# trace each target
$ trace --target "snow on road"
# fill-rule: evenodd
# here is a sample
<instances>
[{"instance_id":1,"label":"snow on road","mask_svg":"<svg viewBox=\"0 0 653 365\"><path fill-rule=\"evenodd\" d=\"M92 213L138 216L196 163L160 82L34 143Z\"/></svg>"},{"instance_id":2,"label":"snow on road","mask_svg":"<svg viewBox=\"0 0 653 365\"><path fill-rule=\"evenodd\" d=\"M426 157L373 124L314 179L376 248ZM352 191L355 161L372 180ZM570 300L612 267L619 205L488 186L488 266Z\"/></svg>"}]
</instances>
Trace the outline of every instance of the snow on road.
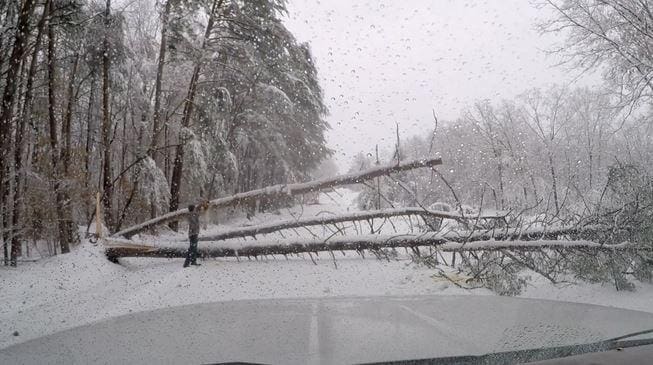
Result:
<instances>
[{"instance_id":1,"label":"snow on road","mask_svg":"<svg viewBox=\"0 0 653 365\"><path fill-rule=\"evenodd\" d=\"M398 260L386 261L368 257L364 259L353 253L336 253L336 268L330 255L324 253L315 258L316 265L307 257L286 259L279 257L265 260L229 259L205 260L200 267L182 268L183 259L146 259L142 258L122 259L120 265L110 263L104 256L101 247L85 242L71 253L24 264L14 269L0 267L0 337L0 348L65 329L132 312L196 303L264 298L286 298L340 296L414 295L427 294L458 295L493 295L489 290L466 291L433 276L433 270L412 264L408 258L400 256ZM609 286L583 284L579 285L554 286L544 280L536 278L522 296L527 297L598 304L653 312L653 285L639 284L636 292L618 292ZM355 193L341 188L338 194L331 194L333 201L325 196L320 197L322 204L294 208L278 215L269 213L256 216L253 223L243 218L233 218L228 226L258 223L290 218L292 216L336 213L355 208L352 203ZM183 234L167 235L167 241L183 240ZM214 230L224 229L225 225L208 228Z\"/></svg>"},{"instance_id":2,"label":"snow on road","mask_svg":"<svg viewBox=\"0 0 653 365\"><path fill-rule=\"evenodd\" d=\"M183 259L129 259L121 266L110 263L102 255L100 248L86 243L72 253L21 267L16 270L0 270L0 286L3 292L0 313L0 348L45 334L102 319L127 313L180 305L217 301L264 298L285 298L339 296L435 294L465 294L463 290L452 287L447 283L431 278L432 271L416 266L405 260L387 262L369 258L364 260L352 255L344 257L338 253L336 269L330 256L321 254L314 265L310 259L283 259L255 261L207 260L199 267L182 268ZM20 332L18 337L11 335L15 331Z\"/></svg>"}]
</instances>

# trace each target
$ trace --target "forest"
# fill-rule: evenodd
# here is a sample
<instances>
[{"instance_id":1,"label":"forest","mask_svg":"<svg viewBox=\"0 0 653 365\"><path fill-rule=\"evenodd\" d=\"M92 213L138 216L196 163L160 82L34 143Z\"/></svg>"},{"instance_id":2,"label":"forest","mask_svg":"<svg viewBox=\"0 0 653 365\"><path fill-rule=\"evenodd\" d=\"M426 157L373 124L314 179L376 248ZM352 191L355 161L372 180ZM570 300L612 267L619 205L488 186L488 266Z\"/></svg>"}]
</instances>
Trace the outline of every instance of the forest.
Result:
<instances>
[{"instance_id":1,"label":"forest","mask_svg":"<svg viewBox=\"0 0 653 365\"><path fill-rule=\"evenodd\" d=\"M182 203L245 191L275 183L305 179L311 170L331 153L324 140L326 111L309 46L298 42L280 20L286 10L284 1L174 0L125 2L73 0L1 1L0 6L0 92L3 96L0 118L2 225L5 264L15 264L25 242L47 240L49 254L66 253L80 240L77 227L89 223L95 211L96 192L101 192L104 222L110 231L116 231L125 225L177 209Z\"/></svg>"}]
</instances>

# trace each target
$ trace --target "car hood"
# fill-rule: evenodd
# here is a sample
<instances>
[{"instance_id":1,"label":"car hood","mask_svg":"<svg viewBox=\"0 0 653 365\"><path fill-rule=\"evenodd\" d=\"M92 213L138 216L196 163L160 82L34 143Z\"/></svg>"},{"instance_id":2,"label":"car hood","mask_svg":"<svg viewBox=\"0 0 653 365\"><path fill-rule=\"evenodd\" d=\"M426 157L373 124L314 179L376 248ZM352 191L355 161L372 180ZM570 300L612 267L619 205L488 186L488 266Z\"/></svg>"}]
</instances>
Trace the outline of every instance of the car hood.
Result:
<instances>
[{"instance_id":1,"label":"car hood","mask_svg":"<svg viewBox=\"0 0 653 365\"><path fill-rule=\"evenodd\" d=\"M653 327L653 314L585 304L491 296L427 296L252 300L198 304L130 314L60 332L0 350L0 363L60 363L65 364L110 363L215 363L239 361L257 363L286 364L341 364L483 354L497 352L593 342Z\"/></svg>"}]
</instances>

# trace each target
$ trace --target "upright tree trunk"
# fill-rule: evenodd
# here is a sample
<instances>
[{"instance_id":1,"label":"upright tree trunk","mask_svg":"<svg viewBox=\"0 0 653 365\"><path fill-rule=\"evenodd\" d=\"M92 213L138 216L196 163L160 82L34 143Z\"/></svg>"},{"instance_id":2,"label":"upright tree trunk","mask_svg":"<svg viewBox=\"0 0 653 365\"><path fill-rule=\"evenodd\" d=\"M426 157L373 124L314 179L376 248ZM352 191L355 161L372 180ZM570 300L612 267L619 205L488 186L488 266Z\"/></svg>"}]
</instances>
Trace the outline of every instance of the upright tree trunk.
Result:
<instances>
[{"instance_id":1,"label":"upright tree trunk","mask_svg":"<svg viewBox=\"0 0 653 365\"><path fill-rule=\"evenodd\" d=\"M556 212L556 215L558 215L560 210L558 197L557 190L557 180L554 165L553 159L551 150L550 152L549 150L548 156L550 171L550 172L552 179L552 187Z\"/></svg>"},{"instance_id":2,"label":"upright tree trunk","mask_svg":"<svg viewBox=\"0 0 653 365\"><path fill-rule=\"evenodd\" d=\"M14 229L11 245L12 257L12 265L17 265L17 256L21 254L21 248L22 230L17 228L20 224L23 189L21 181L23 175L22 171L23 165L24 143L25 129L28 118L31 118L33 103L33 86L44 27L48 14L50 0L47 0L44 6L44 10L38 23L37 28L37 33L34 44L34 48L27 76L27 80L25 88L25 97L22 111L15 137L14 166L15 166L14 183L14 192L12 222L12 226Z\"/></svg>"},{"instance_id":3,"label":"upright tree trunk","mask_svg":"<svg viewBox=\"0 0 653 365\"><path fill-rule=\"evenodd\" d=\"M5 58L7 58L4 55L0 55L0 74L2 74L2 71L4 67ZM0 33L0 49L4 49L5 43L4 33ZM1 8L0 11L2 11ZM0 90L2 90L1 87Z\"/></svg>"},{"instance_id":4,"label":"upright tree trunk","mask_svg":"<svg viewBox=\"0 0 653 365\"><path fill-rule=\"evenodd\" d=\"M105 19L105 33L103 42L102 75L103 84L102 89L102 102L103 118L102 131L103 153L103 178L102 182L103 192L102 199L104 211L105 222L109 230L114 229L113 214L113 193L112 178L111 155L111 128L110 105L110 77L109 73L110 69L109 30L111 11L111 0L106 0L106 7L104 15Z\"/></svg>"},{"instance_id":5,"label":"upright tree trunk","mask_svg":"<svg viewBox=\"0 0 653 365\"><path fill-rule=\"evenodd\" d=\"M0 107L0 208L2 210L3 222L7 221L8 208L7 203L9 193L8 168L7 162L10 160L10 154L11 146L10 142L13 128L13 113L16 96L17 87L20 76L20 68L26 49L27 39L30 33L29 22L34 6L34 0L25 0L22 4L17 24L13 46L9 60L9 65L6 73L4 93ZM7 251L8 245L3 234L3 243L6 265L9 256ZM3 231L8 228L3 226Z\"/></svg>"},{"instance_id":6,"label":"upright tree trunk","mask_svg":"<svg viewBox=\"0 0 653 365\"><path fill-rule=\"evenodd\" d=\"M155 84L154 99L154 105L151 144L148 154L157 162L157 152L159 137L161 130L161 94L162 84L167 48L167 40L168 22L171 5L171 0L166 0L162 17L161 41L160 45ZM155 218L157 214L156 202L152 199L150 203L150 218Z\"/></svg>"},{"instance_id":7,"label":"upright tree trunk","mask_svg":"<svg viewBox=\"0 0 653 365\"><path fill-rule=\"evenodd\" d=\"M160 125L161 119L161 94L162 84L167 48L167 40L168 22L171 5L171 0L167 0L164 9L162 17L161 41L160 45L155 84L153 118L152 133L151 146L149 150L149 154L151 157L155 157L155 153L158 146L159 136L161 129Z\"/></svg>"},{"instance_id":8,"label":"upright tree trunk","mask_svg":"<svg viewBox=\"0 0 653 365\"><path fill-rule=\"evenodd\" d=\"M589 166L588 171L588 177L589 189L591 192L593 185L593 156L591 148L590 149L588 156L588 162Z\"/></svg>"},{"instance_id":9,"label":"upright tree trunk","mask_svg":"<svg viewBox=\"0 0 653 365\"><path fill-rule=\"evenodd\" d=\"M85 187L89 187L91 180L91 161L93 154L94 147L93 143L95 131L93 127L94 126L93 109L93 105L95 97L96 81L96 73L92 70L88 103L87 110L87 124L85 148Z\"/></svg>"},{"instance_id":10,"label":"upright tree trunk","mask_svg":"<svg viewBox=\"0 0 653 365\"><path fill-rule=\"evenodd\" d=\"M63 190L61 168L59 152L59 143L55 110L56 104L56 72L55 37L52 22L52 5L50 2L49 7L50 19L48 23L48 112L50 143L54 185L53 191L54 191L56 202L55 208L58 220L58 225L60 249L61 253L66 253L70 252L70 244L74 239L74 231L71 223L71 217L66 208L70 199Z\"/></svg>"},{"instance_id":11,"label":"upright tree trunk","mask_svg":"<svg viewBox=\"0 0 653 365\"><path fill-rule=\"evenodd\" d=\"M65 177L67 177L69 172L71 156L71 132L72 116L75 103L75 93L74 88L75 78L77 71L79 59L80 55L76 53L74 56L73 63L68 84L68 88L67 93L68 99L62 126L62 137L64 140L64 144L61 153L61 161L63 165L63 172Z\"/></svg>"},{"instance_id":12,"label":"upright tree trunk","mask_svg":"<svg viewBox=\"0 0 653 365\"><path fill-rule=\"evenodd\" d=\"M171 180L170 167L171 153L169 148L165 148L167 149L164 149L164 173L167 181L170 182ZM169 129L167 124L163 126L164 134L164 145L167 146L169 145Z\"/></svg>"},{"instance_id":13,"label":"upright tree trunk","mask_svg":"<svg viewBox=\"0 0 653 365\"><path fill-rule=\"evenodd\" d=\"M3 228L2 235L3 242L10 243L10 266L17 266L17 259L21 254L20 245L15 245L14 240L17 230L18 225L14 224L13 207L15 205L17 197L11 193L15 191L15 186L12 186L12 176L17 176L20 170L15 166L7 165L6 170L8 178L6 194L4 198L5 204L3 208L6 212L2 216L2 224ZM16 103L14 112L19 120L20 112L24 106L24 100L21 106L20 98ZM20 72L20 79L24 81L27 65L25 61L21 63ZM20 82L17 93L23 95L25 87L24 83ZM20 133L19 127L15 130L16 137L14 144L19 142L17 135ZM18 149L15 145L13 150L15 158L15 153Z\"/></svg>"},{"instance_id":14,"label":"upright tree trunk","mask_svg":"<svg viewBox=\"0 0 653 365\"><path fill-rule=\"evenodd\" d=\"M75 92L74 88L75 78L77 71L80 54L75 54L72 67L68 85L68 100L62 125L62 133L63 145L61 149L61 161L62 167L60 170L61 178L67 181L69 178L71 159L71 132L72 116L75 103ZM68 185L64 184L59 186L61 197L62 206L61 208L64 214L61 218L64 225L64 233L69 244L78 243L78 237L76 233L76 225L73 218L71 196ZM62 253L64 253L62 245Z\"/></svg>"},{"instance_id":15,"label":"upright tree trunk","mask_svg":"<svg viewBox=\"0 0 653 365\"><path fill-rule=\"evenodd\" d=\"M504 198L505 194L504 193L503 162L502 163L501 151L496 148L492 148L494 149L495 158L497 159L497 166L499 182L500 195L499 207L496 208L500 209L504 209L504 203L505 205Z\"/></svg>"},{"instance_id":16,"label":"upright tree trunk","mask_svg":"<svg viewBox=\"0 0 653 365\"><path fill-rule=\"evenodd\" d=\"M176 155L174 160L171 185L171 194L170 207L169 211L173 212L177 210L179 205L179 196L181 185L183 169L184 147L184 137L183 132L180 138L179 145L176 150ZM198 59L194 67L185 101L181 125L182 129L189 127L194 107L194 99L196 94L197 84L201 68L201 59ZM208 45L208 40L213 28L218 9L221 7L223 0L214 0L209 17L202 44L200 55L203 55ZM177 221L169 223L170 228L176 231L178 227Z\"/></svg>"}]
</instances>

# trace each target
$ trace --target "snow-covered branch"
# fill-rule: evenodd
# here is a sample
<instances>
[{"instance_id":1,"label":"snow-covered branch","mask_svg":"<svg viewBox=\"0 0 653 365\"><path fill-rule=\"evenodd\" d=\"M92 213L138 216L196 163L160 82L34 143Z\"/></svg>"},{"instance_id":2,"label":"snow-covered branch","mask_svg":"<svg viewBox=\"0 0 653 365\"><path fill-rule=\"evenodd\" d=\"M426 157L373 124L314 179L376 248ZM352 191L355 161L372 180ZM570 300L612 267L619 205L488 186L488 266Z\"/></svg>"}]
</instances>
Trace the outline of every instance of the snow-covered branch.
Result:
<instances>
[{"instance_id":1,"label":"snow-covered branch","mask_svg":"<svg viewBox=\"0 0 653 365\"><path fill-rule=\"evenodd\" d=\"M291 196L304 194L338 186L360 183L381 176L419 168L436 166L442 163L441 159L422 159L396 164L376 166L367 170L309 182L283 185L275 185L209 201L209 207L220 208L244 204L261 199L272 199L287 195ZM112 237L128 237L155 226L181 220L188 215L188 209L181 209L114 233Z\"/></svg>"},{"instance_id":2,"label":"snow-covered branch","mask_svg":"<svg viewBox=\"0 0 653 365\"><path fill-rule=\"evenodd\" d=\"M475 216L464 216L456 213L441 211L429 210L417 207L406 207L391 209L375 210L323 217L313 217L302 219L289 220L254 226L240 228L226 231L213 235L201 237L199 241L218 241L238 237L251 237L262 234L266 234L286 229L290 229L300 227L335 224L337 223L404 216L411 216L429 217L458 220L456 221L473 220L502 219L506 216L500 213L488 214L483 214Z\"/></svg>"},{"instance_id":3,"label":"snow-covered branch","mask_svg":"<svg viewBox=\"0 0 653 365\"><path fill-rule=\"evenodd\" d=\"M443 235L438 233L382 235L338 236L327 239L291 239L271 241L258 241L254 244L246 246L239 246L233 243L200 248L200 255L204 257L229 257L296 254L308 252L329 251L350 251L377 250L387 248L414 248L432 246L444 251L457 252L461 251L502 250L506 249L519 250L566 249L615 250L650 250L643 247L628 243L614 245L602 244L582 239L578 240L555 239L562 235L578 234L584 232L582 228L572 227L538 232L534 229L520 234L515 231L488 237L490 233L460 234L449 234ZM161 247L133 244L128 240L107 239L106 254L111 259L122 257L184 257L187 251L186 247ZM515 240L510 238L521 237Z\"/></svg>"}]
</instances>

